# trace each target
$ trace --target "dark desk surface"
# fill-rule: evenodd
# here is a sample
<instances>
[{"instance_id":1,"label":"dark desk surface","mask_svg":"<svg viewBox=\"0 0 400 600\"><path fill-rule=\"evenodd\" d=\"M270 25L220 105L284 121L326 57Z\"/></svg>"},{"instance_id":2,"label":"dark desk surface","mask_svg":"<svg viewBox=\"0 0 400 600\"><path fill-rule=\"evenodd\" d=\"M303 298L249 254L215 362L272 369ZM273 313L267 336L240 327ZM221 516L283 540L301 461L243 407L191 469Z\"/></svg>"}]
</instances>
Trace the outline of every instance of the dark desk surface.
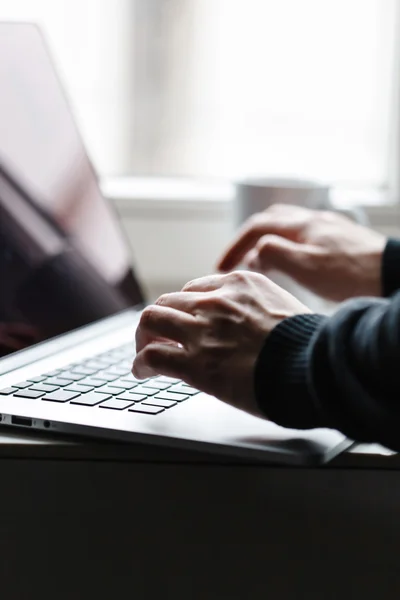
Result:
<instances>
[{"instance_id":1,"label":"dark desk surface","mask_svg":"<svg viewBox=\"0 0 400 600\"><path fill-rule=\"evenodd\" d=\"M3 600L82 600L105 600L125 598L180 600L265 600L322 600L397 600L400 596L400 574L398 563L400 484L398 456L378 446L359 446L338 457L325 468L286 468L240 462L235 459L217 459L206 454L163 449L147 446L72 440L3 430L0 436L0 574Z\"/></svg>"}]
</instances>

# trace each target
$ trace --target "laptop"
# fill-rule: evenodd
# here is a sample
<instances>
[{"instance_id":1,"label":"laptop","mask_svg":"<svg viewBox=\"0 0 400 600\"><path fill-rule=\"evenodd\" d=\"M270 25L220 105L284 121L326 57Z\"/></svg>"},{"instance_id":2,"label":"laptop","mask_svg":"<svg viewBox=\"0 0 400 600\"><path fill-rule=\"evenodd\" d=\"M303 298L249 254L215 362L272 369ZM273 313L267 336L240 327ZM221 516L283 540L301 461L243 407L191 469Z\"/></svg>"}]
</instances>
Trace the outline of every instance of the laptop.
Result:
<instances>
[{"instance_id":1,"label":"laptop","mask_svg":"<svg viewBox=\"0 0 400 600\"><path fill-rule=\"evenodd\" d=\"M238 458L295 465L317 465L327 462L353 444L339 432L327 429L304 431L285 429L231 407L177 380L162 376L138 382L132 375L135 329L146 300L131 260L129 248L116 214L103 197L40 30L34 24L2 23L0 29L0 426L66 434L194 450Z\"/></svg>"}]
</instances>

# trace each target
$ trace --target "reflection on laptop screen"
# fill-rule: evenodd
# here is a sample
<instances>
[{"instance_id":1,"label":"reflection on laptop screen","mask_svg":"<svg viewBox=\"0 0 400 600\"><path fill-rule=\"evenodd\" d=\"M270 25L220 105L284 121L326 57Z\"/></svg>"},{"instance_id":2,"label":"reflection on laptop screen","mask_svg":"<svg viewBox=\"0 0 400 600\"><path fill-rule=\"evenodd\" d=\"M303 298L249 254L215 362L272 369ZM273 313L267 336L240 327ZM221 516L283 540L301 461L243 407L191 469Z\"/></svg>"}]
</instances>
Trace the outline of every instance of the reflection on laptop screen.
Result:
<instances>
[{"instance_id":1,"label":"reflection on laptop screen","mask_svg":"<svg viewBox=\"0 0 400 600\"><path fill-rule=\"evenodd\" d=\"M140 288L132 273L129 252L116 217L102 197L93 171L39 31L35 26L27 24L0 24L0 356L4 355L139 304L143 301Z\"/></svg>"}]
</instances>

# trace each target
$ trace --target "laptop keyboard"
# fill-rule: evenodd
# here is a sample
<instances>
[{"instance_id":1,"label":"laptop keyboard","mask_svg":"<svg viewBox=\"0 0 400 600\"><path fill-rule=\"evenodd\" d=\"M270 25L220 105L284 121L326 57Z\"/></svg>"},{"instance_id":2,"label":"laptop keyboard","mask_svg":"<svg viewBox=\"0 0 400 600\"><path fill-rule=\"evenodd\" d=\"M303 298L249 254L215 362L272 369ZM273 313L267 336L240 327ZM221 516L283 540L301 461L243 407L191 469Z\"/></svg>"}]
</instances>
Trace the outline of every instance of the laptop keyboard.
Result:
<instances>
[{"instance_id":1,"label":"laptop keyboard","mask_svg":"<svg viewBox=\"0 0 400 600\"><path fill-rule=\"evenodd\" d=\"M179 380L162 376L140 380L136 379L131 373L133 350L132 344L126 344L78 363L70 364L62 369L55 370L0 390L0 395L28 399L120 411L126 410L130 412L152 415L160 414L199 393L199 391Z\"/></svg>"}]
</instances>

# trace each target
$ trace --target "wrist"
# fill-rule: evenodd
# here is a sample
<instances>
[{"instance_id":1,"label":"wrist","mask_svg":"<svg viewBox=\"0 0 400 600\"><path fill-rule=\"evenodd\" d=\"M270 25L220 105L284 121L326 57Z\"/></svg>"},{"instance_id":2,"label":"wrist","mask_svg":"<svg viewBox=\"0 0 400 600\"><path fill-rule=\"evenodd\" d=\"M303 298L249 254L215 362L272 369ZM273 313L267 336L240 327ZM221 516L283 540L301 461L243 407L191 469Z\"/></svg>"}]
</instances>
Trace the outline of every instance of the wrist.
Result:
<instances>
[{"instance_id":1,"label":"wrist","mask_svg":"<svg viewBox=\"0 0 400 600\"><path fill-rule=\"evenodd\" d=\"M312 341L316 333L326 320L326 316L314 314L302 314L284 320L272 330L265 342L258 359L255 370L255 392L257 404L262 412L272 421L282 426L299 429L308 429L325 425L312 396L308 383L308 373L310 352Z\"/></svg>"},{"instance_id":2,"label":"wrist","mask_svg":"<svg viewBox=\"0 0 400 600\"><path fill-rule=\"evenodd\" d=\"M382 253L381 266L382 296L388 297L400 289L400 239L389 238Z\"/></svg>"}]
</instances>

